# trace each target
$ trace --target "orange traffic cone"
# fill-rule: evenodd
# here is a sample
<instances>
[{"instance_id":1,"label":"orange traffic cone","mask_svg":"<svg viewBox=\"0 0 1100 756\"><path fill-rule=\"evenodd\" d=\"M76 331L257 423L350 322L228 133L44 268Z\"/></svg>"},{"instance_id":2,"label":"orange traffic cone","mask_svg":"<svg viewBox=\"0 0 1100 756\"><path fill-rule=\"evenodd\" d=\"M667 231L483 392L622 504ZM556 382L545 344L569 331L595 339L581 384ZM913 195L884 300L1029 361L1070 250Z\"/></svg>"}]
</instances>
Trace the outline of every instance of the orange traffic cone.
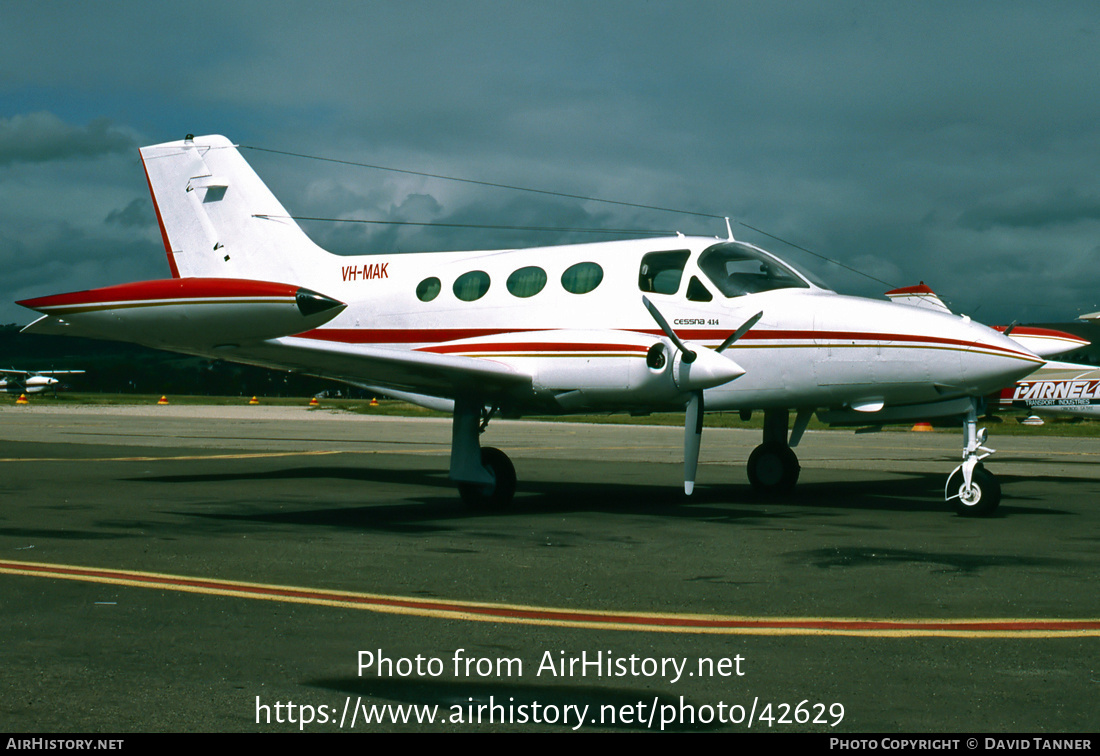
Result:
<instances>
[{"instance_id":1,"label":"orange traffic cone","mask_svg":"<svg viewBox=\"0 0 1100 756\"><path fill-rule=\"evenodd\" d=\"M24 405L29 403L25 393L20 395L16 401L16 404L24 404Z\"/></svg>"},{"instance_id":2,"label":"orange traffic cone","mask_svg":"<svg viewBox=\"0 0 1100 756\"><path fill-rule=\"evenodd\" d=\"M924 421L918 422L911 428L912 431L923 432L928 432L933 430L931 423Z\"/></svg>"},{"instance_id":3,"label":"orange traffic cone","mask_svg":"<svg viewBox=\"0 0 1100 756\"><path fill-rule=\"evenodd\" d=\"M379 406L379 404L377 400L377 398L372 398L369 404L370 407L375 407Z\"/></svg>"},{"instance_id":4,"label":"orange traffic cone","mask_svg":"<svg viewBox=\"0 0 1100 756\"><path fill-rule=\"evenodd\" d=\"M161 405L168 405L169 403L166 397L167 396L162 395L156 404Z\"/></svg>"},{"instance_id":5,"label":"orange traffic cone","mask_svg":"<svg viewBox=\"0 0 1100 756\"><path fill-rule=\"evenodd\" d=\"M309 407L314 408L319 407L319 403L317 397L315 396L313 397L312 397L309 403Z\"/></svg>"},{"instance_id":6,"label":"orange traffic cone","mask_svg":"<svg viewBox=\"0 0 1100 756\"><path fill-rule=\"evenodd\" d=\"M259 403L257 396L253 396L249 402L250 405L258 405Z\"/></svg>"}]
</instances>

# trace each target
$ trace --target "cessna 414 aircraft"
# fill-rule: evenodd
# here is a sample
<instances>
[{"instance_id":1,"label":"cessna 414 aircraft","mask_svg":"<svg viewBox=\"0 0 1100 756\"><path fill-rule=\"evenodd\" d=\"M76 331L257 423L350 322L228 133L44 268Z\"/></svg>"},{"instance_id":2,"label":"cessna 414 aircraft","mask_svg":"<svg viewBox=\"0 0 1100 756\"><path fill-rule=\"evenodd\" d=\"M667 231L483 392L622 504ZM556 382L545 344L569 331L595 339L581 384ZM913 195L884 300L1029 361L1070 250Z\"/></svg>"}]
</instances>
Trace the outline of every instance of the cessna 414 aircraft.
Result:
<instances>
[{"instance_id":1,"label":"cessna 414 aircraft","mask_svg":"<svg viewBox=\"0 0 1100 756\"><path fill-rule=\"evenodd\" d=\"M693 489L704 410L763 411L763 442L747 459L751 485L765 492L789 492L800 474L795 448L815 410L828 422L871 424L951 416L964 417L963 461L949 477L945 494L961 514L988 514L999 504L999 484L983 466L985 430L976 430L978 399L1037 369L1044 361L1021 344L967 318L903 304L844 296L823 288L775 256L741 240L681 236L516 250L335 256L312 243L226 137L190 137L140 150L173 277L20 301L45 315L26 330L129 341L169 350L327 377L453 413L450 477L472 506L499 507L513 499L515 470L504 452L480 445L480 436L494 415L685 411L685 492Z\"/></svg>"}]
</instances>

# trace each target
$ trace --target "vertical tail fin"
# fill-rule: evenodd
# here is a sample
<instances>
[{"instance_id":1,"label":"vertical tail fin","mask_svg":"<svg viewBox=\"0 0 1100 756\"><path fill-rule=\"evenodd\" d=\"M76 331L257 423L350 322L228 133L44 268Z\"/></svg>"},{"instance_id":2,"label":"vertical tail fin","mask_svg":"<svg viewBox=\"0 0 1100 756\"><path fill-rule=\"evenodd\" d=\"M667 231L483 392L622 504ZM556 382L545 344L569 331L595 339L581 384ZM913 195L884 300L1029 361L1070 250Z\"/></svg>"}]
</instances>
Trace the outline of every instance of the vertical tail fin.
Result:
<instances>
[{"instance_id":1,"label":"vertical tail fin","mask_svg":"<svg viewBox=\"0 0 1100 756\"><path fill-rule=\"evenodd\" d=\"M140 150L173 277L242 278L301 284L316 276L319 262L329 254L310 240L228 139L221 136L189 137L184 140L146 147Z\"/></svg>"}]
</instances>

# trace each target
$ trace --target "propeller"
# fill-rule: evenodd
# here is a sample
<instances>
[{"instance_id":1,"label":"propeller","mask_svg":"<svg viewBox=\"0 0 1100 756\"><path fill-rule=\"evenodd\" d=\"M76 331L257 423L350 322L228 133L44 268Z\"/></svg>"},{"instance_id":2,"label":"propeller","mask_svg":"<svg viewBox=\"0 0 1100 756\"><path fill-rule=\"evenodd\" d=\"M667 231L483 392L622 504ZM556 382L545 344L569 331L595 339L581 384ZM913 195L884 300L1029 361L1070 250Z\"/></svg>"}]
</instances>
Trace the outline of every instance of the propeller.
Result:
<instances>
[{"instance_id":1,"label":"propeller","mask_svg":"<svg viewBox=\"0 0 1100 756\"><path fill-rule=\"evenodd\" d=\"M745 335L763 316L762 310L749 319L725 340L715 351L719 353L724 351L735 342Z\"/></svg>"},{"instance_id":2,"label":"propeller","mask_svg":"<svg viewBox=\"0 0 1100 756\"><path fill-rule=\"evenodd\" d=\"M676 334L667 321L649 299L643 295L642 300L644 305L665 334L673 343L681 353L684 362L690 364L694 362L698 356L697 353L689 349L685 344Z\"/></svg>"},{"instance_id":3,"label":"propeller","mask_svg":"<svg viewBox=\"0 0 1100 756\"><path fill-rule=\"evenodd\" d=\"M703 424L704 403L703 390L708 387L721 385L744 374L744 370L732 360L718 356L751 329L763 317L763 312L757 313L735 331L713 352L707 349L693 350L682 341L656 307L647 297L642 296L643 304L668 338L678 348L685 370L673 373L673 379L678 388L691 391L686 409L684 447L684 488L686 496L692 494L697 470Z\"/></svg>"}]
</instances>

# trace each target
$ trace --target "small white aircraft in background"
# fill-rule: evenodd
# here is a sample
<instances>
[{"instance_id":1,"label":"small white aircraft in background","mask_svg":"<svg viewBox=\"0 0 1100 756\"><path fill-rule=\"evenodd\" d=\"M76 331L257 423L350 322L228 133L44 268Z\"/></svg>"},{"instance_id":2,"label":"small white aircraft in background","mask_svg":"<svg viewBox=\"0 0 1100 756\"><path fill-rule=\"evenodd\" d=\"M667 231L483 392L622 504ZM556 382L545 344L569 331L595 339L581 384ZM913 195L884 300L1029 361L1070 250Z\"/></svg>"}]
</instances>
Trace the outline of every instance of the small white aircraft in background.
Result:
<instances>
[{"instance_id":1,"label":"small white aircraft in background","mask_svg":"<svg viewBox=\"0 0 1100 756\"><path fill-rule=\"evenodd\" d=\"M50 389L57 390L60 386L60 381L52 376L84 373L84 370L27 371L11 369L0 369L0 391L5 391L11 393L39 393Z\"/></svg>"},{"instance_id":2,"label":"small white aircraft in background","mask_svg":"<svg viewBox=\"0 0 1100 756\"><path fill-rule=\"evenodd\" d=\"M748 458L748 477L758 491L785 492L793 488L801 471L794 451L814 411L839 422L879 423L952 416L964 417L964 460L949 477L946 494L961 514L989 514L1000 501L1000 486L980 462L990 453L976 425L980 398L1034 371L1044 360L1019 343L965 317L889 302L840 295L819 286L780 259L753 245L729 238L672 237L516 250L335 256L312 243L227 138L189 136L184 140L143 148L141 152L173 278L20 301L45 315L25 330L131 341L152 347L332 378L453 414L450 474L465 501L475 506L500 507L513 499L515 471L505 453L479 444L491 417L572 413L685 411L685 492L694 486L704 410L763 411L763 442Z\"/></svg>"}]
</instances>

